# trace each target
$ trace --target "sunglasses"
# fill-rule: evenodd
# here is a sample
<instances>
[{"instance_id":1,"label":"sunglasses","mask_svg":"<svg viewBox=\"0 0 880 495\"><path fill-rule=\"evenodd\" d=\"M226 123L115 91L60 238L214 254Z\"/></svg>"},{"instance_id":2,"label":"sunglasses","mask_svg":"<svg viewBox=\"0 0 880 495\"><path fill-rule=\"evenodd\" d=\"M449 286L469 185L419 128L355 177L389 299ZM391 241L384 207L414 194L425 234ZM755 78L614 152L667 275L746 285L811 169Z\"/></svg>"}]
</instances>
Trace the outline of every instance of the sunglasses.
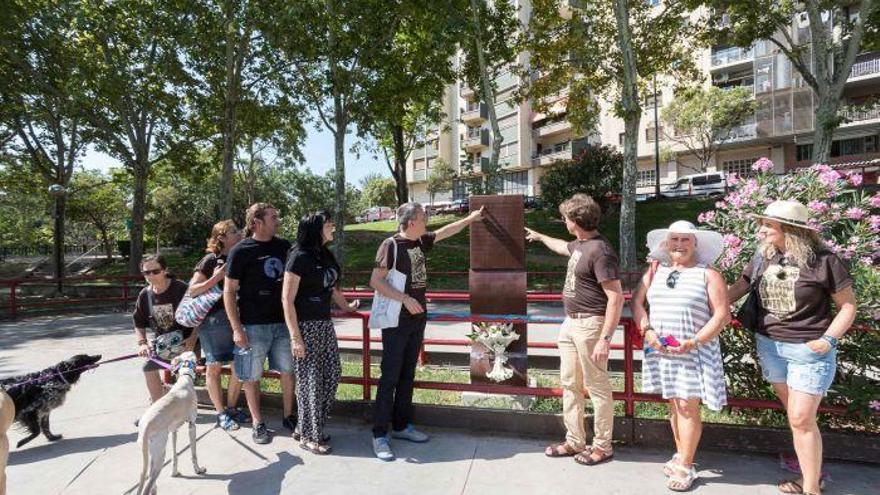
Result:
<instances>
[{"instance_id":1,"label":"sunglasses","mask_svg":"<svg viewBox=\"0 0 880 495\"><path fill-rule=\"evenodd\" d=\"M142 270L142 274L146 276L147 275L156 275L162 272L163 271L162 267L157 269L147 270Z\"/></svg>"},{"instance_id":2,"label":"sunglasses","mask_svg":"<svg viewBox=\"0 0 880 495\"><path fill-rule=\"evenodd\" d=\"M672 271L669 275L666 280L666 284L668 288L673 289L674 289L681 274L680 272L676 271Z\"/></svg>"}]
</instances>

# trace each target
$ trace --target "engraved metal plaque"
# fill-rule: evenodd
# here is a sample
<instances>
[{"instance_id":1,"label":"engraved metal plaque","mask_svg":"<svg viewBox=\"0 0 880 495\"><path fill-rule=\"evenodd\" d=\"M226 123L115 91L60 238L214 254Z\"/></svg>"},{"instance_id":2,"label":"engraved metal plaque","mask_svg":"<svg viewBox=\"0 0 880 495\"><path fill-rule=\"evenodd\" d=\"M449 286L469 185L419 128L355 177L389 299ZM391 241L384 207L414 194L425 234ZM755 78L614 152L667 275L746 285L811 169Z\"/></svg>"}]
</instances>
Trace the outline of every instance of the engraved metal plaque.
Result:
<instances>
[{"instance_id":1,"label":"engraved metal plaque","mask_svg":"<svg viewBox=\"0 0 880 495\"><path fill-rule=\"evenodd\" d=\"M495 196L472 196L469 201L469 210L474 211L485 205L485 214L482 221L473 223L470 230L471 269L480 270L525 270L525 249L523 197L519 195L499 195Z\"/></svg>"}]
</instances>

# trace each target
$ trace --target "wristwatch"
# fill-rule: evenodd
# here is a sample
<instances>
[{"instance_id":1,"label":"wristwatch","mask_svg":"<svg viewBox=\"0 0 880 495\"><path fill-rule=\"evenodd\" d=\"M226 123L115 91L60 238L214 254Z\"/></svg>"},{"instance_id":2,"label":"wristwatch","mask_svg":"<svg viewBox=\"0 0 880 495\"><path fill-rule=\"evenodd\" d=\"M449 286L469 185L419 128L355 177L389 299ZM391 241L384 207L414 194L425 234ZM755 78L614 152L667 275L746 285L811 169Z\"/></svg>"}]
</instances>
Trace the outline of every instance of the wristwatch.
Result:
<instances>
[{"instance_id":1,"label":"wristwatch","mask_svg":"<svg viewBox=\"0 0 880 495\"><path fill-rule=\"evenodd\" d=\"M839 343L839 339L830 335L826 334L819 338L822 340L826 340L824 341L828 342L832 349L837 348Z\"/></svg>"},{"instance_id":2,"label":"wristwatch","mask_svg":"<svg viewBox=\"0 0 880 495\"><path fill-rule=\"evenodd\" d=\"M613 337L613 334L611 334L609 335L603 336L602 339L603 340L610 343Z\"/></svg>"}]
</instances>

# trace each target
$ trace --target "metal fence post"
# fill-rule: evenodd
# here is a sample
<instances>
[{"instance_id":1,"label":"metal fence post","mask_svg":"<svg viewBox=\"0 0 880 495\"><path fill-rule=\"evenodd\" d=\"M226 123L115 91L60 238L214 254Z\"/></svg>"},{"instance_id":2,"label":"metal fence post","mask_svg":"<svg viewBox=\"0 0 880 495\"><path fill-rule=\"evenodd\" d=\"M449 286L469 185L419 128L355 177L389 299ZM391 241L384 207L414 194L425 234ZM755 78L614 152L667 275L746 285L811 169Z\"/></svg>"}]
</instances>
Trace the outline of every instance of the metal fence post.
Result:
<instances>
[{"instance_id":1,"label":"metal fence post","mask_svg":"<svg viewBox=\"0 0 880 495\"><path fill-rule=\"evenodd\" d=\"M632 418L634 415L634 366L633 359L634 359L632 335L632 331L635 323L631 320L624 320L624 374L625 417Z\"/></svg>"},{"instance_id":2,"label":"metal fence post","mask_svg":"<svg viewBox=\"0 0 880 495\"><path fill-rule=\"evenodd\" d=\"M369 314L361 314L362 326L362 372L363 376L362 383L362 399L365 401L371 401L371 359L370 350L371 346L370 337L370 331L368 322Z\"/></svg>"}]
</instances>

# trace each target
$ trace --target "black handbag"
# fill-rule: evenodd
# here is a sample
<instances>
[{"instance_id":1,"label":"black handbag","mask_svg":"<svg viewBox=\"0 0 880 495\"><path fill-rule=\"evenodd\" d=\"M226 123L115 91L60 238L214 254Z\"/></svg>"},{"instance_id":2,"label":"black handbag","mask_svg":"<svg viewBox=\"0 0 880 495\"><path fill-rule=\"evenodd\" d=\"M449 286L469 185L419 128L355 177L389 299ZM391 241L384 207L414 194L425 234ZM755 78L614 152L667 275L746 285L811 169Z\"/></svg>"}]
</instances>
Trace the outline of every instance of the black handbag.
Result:
<instances>
[{"instance_id":1,"label":"black handbag","mask_svg":"<svg viewBox=\"0 0 880 495\"><path fill-rule=\"evenodd\" d=\"M757 331L760 325L760 303L759 299L757 275L763 260L758 247L752 261L752 269L750 279L749 292L746 300L740 307L736 315L736 318L744 328Z\"/></svg>"}]
</instances>

